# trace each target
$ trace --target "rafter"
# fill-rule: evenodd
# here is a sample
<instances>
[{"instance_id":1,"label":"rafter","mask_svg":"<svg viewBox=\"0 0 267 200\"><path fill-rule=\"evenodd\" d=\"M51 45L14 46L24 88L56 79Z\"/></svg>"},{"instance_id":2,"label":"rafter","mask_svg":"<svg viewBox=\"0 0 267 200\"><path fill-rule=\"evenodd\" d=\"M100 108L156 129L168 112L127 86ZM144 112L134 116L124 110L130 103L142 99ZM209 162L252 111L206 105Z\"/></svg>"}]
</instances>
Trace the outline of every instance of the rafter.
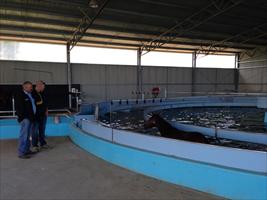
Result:
<instances>
[{"instance_id":1,"label":"rafter","mask_svg":"<svg viewBox=\"0 0 267 200\"><path fill-rule=\"evenodd\" d=\"M150 42L142 44L141 49L143 53L141 54L144 55L149 52L156 49L173 40L177 37L180 36L185 33L192 30L200 25L217 16L238 5L243 1L241 0L234 1L232 0L213 0L212 3L205 7L201 9L181 22L175 25L155 38L150 41Z\"/></svg>"},{"instance_id":2,"label":"rafter","mask_svg":"<svg viewBox=\"0 0 267 200\"><path fill-rule=\"evenodd\" d=\"M102 12L105 7L109 1L110 0L102 0L104 1L99 1L99 5L101 5L96 9L89 9L89 11L85 13L78 26L75 30L71 38L67 42L70 48L70 50L80 41L88 29L93 23L96 19Z\"/></svg>"},{"instance_id":3,"label":"rafter","mask_svg":"<svg viewBox=\"0 0 267 200\"><path fill-rule=\"evenodd\" d=\"M220 41L215 42L208 46L201 46L201 47L197 52L197 54L203 54L207 55L211 54L215 52L219 52L232 47L237 44L242 45L240 44L244 44L252 40L257 39L266 35L267 35L267 23L263 23L265 24L262 24L244 31L235 35L224 39ZM232 45L228 45L231 41Z\"/></svg>"},{"instance_id":4,"label":"rafter","mask_svg":"<svg viewBox=\"0 0 267 200\"><path fill-rule=\"evenodd\" d=\"M266 43L264 47L257 47L251 50L242 51L240 54L240 59L243 61L248 60L248 59L253 57L257 54L255 53L259 53L259 55L266 54L267 54L267 45Z\"/></svg>"}]
</instances>

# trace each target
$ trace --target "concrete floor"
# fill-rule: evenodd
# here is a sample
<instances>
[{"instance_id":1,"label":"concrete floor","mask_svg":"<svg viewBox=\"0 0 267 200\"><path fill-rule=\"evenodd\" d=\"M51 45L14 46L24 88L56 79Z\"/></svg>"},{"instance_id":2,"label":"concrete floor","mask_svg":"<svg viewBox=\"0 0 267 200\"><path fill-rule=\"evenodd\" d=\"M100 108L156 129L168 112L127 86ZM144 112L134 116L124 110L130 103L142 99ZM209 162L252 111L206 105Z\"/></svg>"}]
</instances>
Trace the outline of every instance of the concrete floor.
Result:
<instances>
[{"instance_id":1,"label":"concrete floor","mask_svg":"<svg viewBox=\"0 0 267 200\"><path fill-rule=\"evenodd\" d=\"M27 160L18 159L16 153L17 141L13 140L4 141L0 141L0 200L15 199L25 200L28 199L40 200L47 199L60 199L64 200L71 199L161 199L201 199L205 200L214 199L220 199L220 198L204 193L164 182L135 173L108 163L84 151L75 145L67 138L50 138L49 143L53 145L53 149L41 152L35 155L31 159Z\"/></svg>"}]
</instances>

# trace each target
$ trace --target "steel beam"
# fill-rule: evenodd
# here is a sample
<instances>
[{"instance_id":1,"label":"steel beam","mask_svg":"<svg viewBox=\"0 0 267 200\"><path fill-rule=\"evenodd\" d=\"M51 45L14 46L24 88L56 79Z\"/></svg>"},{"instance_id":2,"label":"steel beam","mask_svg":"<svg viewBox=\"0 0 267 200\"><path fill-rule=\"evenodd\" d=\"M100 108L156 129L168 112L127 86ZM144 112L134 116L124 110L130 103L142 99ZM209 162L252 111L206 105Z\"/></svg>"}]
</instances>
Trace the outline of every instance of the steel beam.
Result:
<instances>
[{"instance_id":1,"label":"steel beam","mask_svg":"<svg viewBox=\"0 0 267 200\"><path fill-rule=\"evenodd\" d=\"M40 13L46 12L51 14L56 15L60 13L71 14L71 15L75 14L80 20L80 14L76 8L75 13L73 13L73 8L79 7L83 8L87 6L89 0L78 3L75 3L75 1L66 1L50 0L46 2L45 0L39 1L34 0L28 1L24 1L16 2L8 0L0 2L0 9L6 9L27 10L27 12L31 11L34 9ZM175 21L175 15L169 15L173 12L168 13L169 9L168 7L174 8L175 7L179 9L179 13L183 13L182 15L187 13L191 13L194 8L192 9L190 2L186 3L181 3L181 5L177 5L177 1L174 5L166 2L160 2L153 0L149 0L150 2L149 4L161 6L161 10L165 12L167 8L167 12L163 13L163 16L158 14L157 8L152 13L151 10L153 9L147 9L145 13L140 10L140 6L148 6L146 0L140 0L138 3L135 1L130 1L126 6L122 0L121 5L124 7L111 5L113 8L110 7L106 9L113 15L114 12L122 12L128 16L132 13L134 15L147 17L151 16L152 18L154 12L155 17L161 17L161 19L166 20L166 16L170 22ZM257 7L257 12L258 16L253 15L249 16L242 16L242 19L238 15L238 20L235 15L230 13L229 15L223 17L230 23L234 22L233 25L238 24L245 24L250 22L254 23L256 19L259 23L264 17L265 12L264 7L260 6L262 7ZM203 2L197 2L197 7ZM253 3L246 5L248 6L253 5ZM127 9L124 9L125 5ZM20 2L25 2L21 4Z\"/></svg>"},{"instance_id":2,"label":"steel beam","mask_svg":"<svg viewBox=\"0 0 267 200\"><path fill-rule=\"evenodd\" d=\"M174 13L168 9L166 12L165 8L161 7L162 11L161 15L158 14L158 11L147 10L147 12L142 12L141 13L140 8L128 7L131 9L124 9L120 8L120 9L113 7L115 8L107 8L105 14L106 17L113 16L114 14L119 15L126 15L127 17L134 18L134 16L140 16L144 17L144 22L147 18L152 19L156 22L160 22L160 24L164 24L164 20L166 25L168 21L169 26L173 23L177 23L181 22L181 17L188 16L188 14L192 13L194 9L193 10L191 6L190 9L180 9L178 15ZM222 17L224 18L222 25L228 25L231 27L235 26L238 24L240 26L244 25L246 28L247 24L255 24L255 20L256 21L262 22L262 18L256 17L254 14L253 18L245 16L242 16L242 19L241 19L230 13ZM206 22L209 27L211 24L215 24L217 27L222 23L210 22ZM259 13L265 14L265 12L259 11L258 12L259 16L260 15Z\"/></svg>"},{"instance_id":3,"label":"steel beam","mask_svg":"<svg viewBox=\"0 0 267 200\"><path fill-rule=\"evenodd\" d=\"M32 33L26 34L22 32L18 34L14 34L14 30L12 33L3 33L0 31L1 34L0 39L7 40L13 40L11 41L17 40L15 41L41 42L59 44L57 43L66 44L66 40L61 37L57 36L40 36L40 32L39 34L34 34ZM139 48L138 44L133 44L118 42L114 42L114 41L111 43L103 41L96 41L89 39L85 39L85 37L84 36L80 43L81 46L89 46L102 47L106 47L108 46L112 48L113 48L134 49L136 49L135 50ZM195 48L191 46L173 48L175 47L165 47L167 46L163 47L157 50L169 52L184 52L193 51ZM226 54L233 53L232 51L225 51Z\"/></svg>"},{"instance_id":4,"label":"steel beam","mask_svg":"<svg viewBox=\"0 0 267 200\"><path fill-rule=\"evenodd\" d=\"M140 46L137 51L137 98L140 98L140 95L142 95L143 89L143 71L141 62L141 58L142 52Z\"/></svg>"},{"instance_id":5,"label":"steel beam","mask_svg":"<svg viewBox=\"0 0 267 200\"><path fill-rule=\"evenodd\" d=\"M150 42L142 44L141 48L142 52L145 52L141 55L143 55L162 46L167 43L168 43L173 40L177 37L182 35L187 32L192 30L211 19L217 16L238 5L243 1L241 0L235 0L237 1L229 0L213 0L212 3L205 7L201 9L196 13L188 17L181 22L175 25L155 38L150 41Z\"/></svg>"},{"instance_id":6,"label":"steel beam","mask_svg":"<svg viewBox=\"0 0 267 200\"><path fill-rule=\"evenodd\" d=\"M93 23L96 19L102 12L105 7L109 1L110 0L103 0L103 2L101 2L99 1L100 6L94 11L94 9L90 9L89 12L86 13L81 20L80 24L78 26L74 32L72 36L69 40L68 42L70 46L70 50L80 41L88 29ZM93 16L91 13L91 12L94 12Z\"/></svg>"},{"instance_id":7,"label":"steel beam","mask_svg":"<svg viewBox=\"0 0 267 200\"><path fill-rule=\"evenodd\" d=\"M207 55L211 54L215 52L219 52L238 44L238 45L242 45L250 41L267 35L267 23L263 23L265 24L258 25L255 27L249 29L230 37L226 38L223 40L216 42L215 42L209 46L202 46L197 52L197 54L203 54ZM226 43L230 43L228 42L232 42L232 45L226 45Z\"/></svg>"},{"instance_id":8,"label":"steel beam","mask_svg":"<svg viewBox=\"0 0 267 200\"><path fill-rule=\"evenodd\" d=\"M235 92L238 92L239 90L239 75L240 59L240 55L239 53L235 55L235 71L234 80Z\"/></svg>"},{"instance_id":9,"label":"steel beam","mask_svg":"<svg viewBox=\"0 0 267 200\"><path fill-rule=\"evenodd\" d=\"M100 31L101 33L101 29L97 29L94 27L95 28L91 29L93 33L88 32L84 34L83 38L85 37L96 38L100 38L104 40L102 41L109 40L118 40L127 42L130 44L136 43L138 47L139 44L138 41L142 41L144 42L149 41L148 36L149 38L149 35L145 37L141 38L136 36L137 32L135 35L133 33L131 36L127 36L121 33L120 31L119 35L115 35L110 32L106 31L102 34L99 34ZM2 25L1 28L1 32L2 34L5 30L10 31L15 31L33 33L39 33L52 34L63 35L66 37L71 36L72 32L68 30L62 30L64 29L59 30L53 29L47 29L44 25L41 29L40 27L35 28L29 27L25 29L24 30L24 26L18 25L20 26L14 25ZM179 41L174 41L168 45L183 45L200 46L200 42L199 41L195 42L192 40L187 39L187 40L182 41L178 42Z\"/></svg>"},{"instance_id":10,"label":"steel beam","mask_svg":"<svg viewBox=\"0 0 267 200\"><path fill-rule=\"evenodd\" d=\"M50 35L56 35L61 38L63 34L65 40L72 35L72 31L66 30L60 30L42 27L34 28L27 26L27 28L23 28L26 26L18 25L20 26L14 25L1 25L1 31L0 29L1 34L5 34L5 30L7 33L14 32L12 33L19 32L23 35L27 35L40 34L39 36L46 34L48 34L44 36L46 37ZM101 30L102 29L96 29L92 27L91 31L96 33L94 33L86 32L83 37L82 40L86 37L102 39L102 42L104 42L113 43L119 42L131 44L136 44L136 46L140 46L139 45L138 41L144 41L142 42L150 41L146 38L141 39L133 35L130 36L125 36L122 34L118 36L119 35L112 35L112 33L107 32L104 34L100 34ZM167 47L170 49L182 49L187 48L184 46L191 47L187 49L191 49L195 50L200 48L200 43L203 42L203 43L208 41L197 40L195 43L194 40L186 39L181 40L183 41L173 41L169 43L165 47ZM256 46L254 45L248 45L244 46L241 46L230 49L225 49L225 52L239 52L243 50L241 49L246 49L250 48L252 49ZM163 45L160 49L165 49Z\"/></svg>"},{"instance_id":11,"label":"steel beam","mask_svg":"<svg viewBox=\"0 0 267 200\"><path fill-rule=\"evenodd\" d=\"M161 30L167 28L162 25L158 26L147 24L142 19L142 23L133 24L131 20L124 18L122 22L121 18L110 15L105 14L105 16L101 16L101 19L98 19L96 23L94 23L94 28L105 30L112 30L118 32L122 32L142 34L150 34L149 39L150 39L158 35L161 31ZM21 11L1 10L0 8L1 21L5 20L17 22L21 22L25 23L25 22L42 24L45 26L46 24L53 25L64 26L69 27L73 29L77 26L77 20L81 19L76 17L74 18L66 15L62 15L58 16L45 14L45 17L39 17L39 15L44 15L36 11L35 12L27 10L27 13L21 15ZM198 39L202 35L208 35L212 38L224 38L232 36L228 34L212 33L208 31L210 30L204 31L203 30L199 33L195 31L192 33L196 36L190 38L194 39ZM207 26L211 29L215 29L219 26L222 27L226 27L230 29L236 28L236 25L231 25L223 23L206 22ZM244 28L240 21L238 27L246 29L247 27L246 25ZM202 42L208 45L210 40L205 40L208 42Z\"/></svg>"},{"instance_id":12,"label":"steel beam","mask_svg":"<svg viewBox=\"0 0 267 200\"><path fill-rule=\"evenodd\" d=\"M20 29L13 29L9 31L4 31L2 26L1 28L0 33L1 34L0 39L10 40L23 41L29 41L29 42L33 41L38 42L59 43L66 44L66 39L62 37L62 33L63 34L67 32L61 31L56 31L52 34L48 31L34 29L34 32L26 32L26 30ZM119 40L107 41L109 37L101 36L102 40L96 40L90 37L86 34L80 42L80 45L85 46L94 46L103 47L108 46L114 48L119 48L117 47L128 49L138 49L140 44L136 43L127 43L128 40L123 40L125 39ZM158 51L179 52L191 52L196 50L196 47L191 44L181 43L179 44L174 44L162 46L162 47L157 49ZM239 50L242 48L236 49L226 49L220 53L232 54L243 50ZM97 36L99 35L94 35ZM136 40L131 40L134 41Z\"/></svg>"},{"instance_id":13,"label":"steel beam","mask_svg":"<svg viewBox=\"0 0 267 200\"><path fill-rule=\"evenodd\" d=\"M193 96L196 91L195 88L195 78L196 80L195 76L196 72L196 69L197 55L195 50L192 54L192 77L191 84L192 82L191 87L191 95Z\"/></svg>"},{"instance_id":14,"label":"steel beam","mask_svg":"<svg viewBox=\"0 0 267 200\"><path fill-rule=\"evenodd\" d=\"M71 93L72 81L72 72L71 68L70 55L70 45L68 42L66 47L67 55L67 79L68 89L69 95L68 93L69 102L68 100L69 104L69 109L73 108L72 107L72 97Z\"/></svg>"},{"instance_id":15,"label":"steel beam","mask_svg":"<svg viewBox=\"0 0 267 200\"><path fill-rule=\"evenodd\" d=\"M244 61L256 55L256 53L267 54L267 44L264 45L266 46L261 47L257 47L251 50L242 51L240 54L240 60Z\"/></svg>"}]
</instances>

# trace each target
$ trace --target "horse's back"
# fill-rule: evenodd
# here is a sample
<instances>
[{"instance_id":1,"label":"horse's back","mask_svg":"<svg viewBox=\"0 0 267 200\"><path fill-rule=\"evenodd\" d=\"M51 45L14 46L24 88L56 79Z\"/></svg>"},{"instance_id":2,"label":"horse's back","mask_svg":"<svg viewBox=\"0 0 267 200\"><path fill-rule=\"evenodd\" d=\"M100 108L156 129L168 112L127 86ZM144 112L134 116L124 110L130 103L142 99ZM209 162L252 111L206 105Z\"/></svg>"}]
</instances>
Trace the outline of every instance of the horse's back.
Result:
<instances>
[{"instance_id":1,"label":"horse's back","mask_svg":"<svg viewBox=\"0 0 267 200\"><path fill-rule=\"evenodd\" d=\"M198 142L203 143L207 143L207 139L206 138L203 134L196 132L188 132L190 133L187 133L191 135L191 139L192 138Z\"/></svg>"},{"instance_id":2,"label":"horse's back","mask_svg":"<svg viewBox=\"0 0 267 200\"><path fill-rule=\"evenodd\" d=\"M178 139L187 141L203 143L207 143L207 139L206 138L203 134L196 132L190 132L180 131L176 129L177 130L173 131L171 137L175 139Z\"/></svg>"},{"instance_id":3,"label":"horse's back","mask_svg":"<svg viewBox=\"0 0 267 200\"><path fill-rule=\"evenodd\" d=\"M155 116L157 117L157 121L156 125L160 131L162 136L168 138L176 139L181 140L190 141L192 142L207 143L207 140L203 134L196 132L186 132L178 129L174 127L168 122L159 116Z\"/></svg>"}]
</instances>

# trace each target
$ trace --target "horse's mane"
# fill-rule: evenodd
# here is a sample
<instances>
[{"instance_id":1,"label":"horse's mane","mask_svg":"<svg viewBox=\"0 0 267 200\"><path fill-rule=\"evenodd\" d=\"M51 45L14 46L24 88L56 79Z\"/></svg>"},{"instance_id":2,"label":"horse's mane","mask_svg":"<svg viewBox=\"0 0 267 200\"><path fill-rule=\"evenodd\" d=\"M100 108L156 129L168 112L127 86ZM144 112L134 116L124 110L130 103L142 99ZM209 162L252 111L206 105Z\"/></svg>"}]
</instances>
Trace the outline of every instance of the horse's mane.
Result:
<instances>
[{"instance_id":1,"label":"horse's mane","mask_svg":"<svg viewBox=\"0 0 267 200\"><path fill-rule=\"evenodd\" d=\"M171 124L164 119L158 114L154 114L154 115L156 118L156 124L158 129L161 127L169 128L173 128Z\"/></svg>"}]
</instances>

